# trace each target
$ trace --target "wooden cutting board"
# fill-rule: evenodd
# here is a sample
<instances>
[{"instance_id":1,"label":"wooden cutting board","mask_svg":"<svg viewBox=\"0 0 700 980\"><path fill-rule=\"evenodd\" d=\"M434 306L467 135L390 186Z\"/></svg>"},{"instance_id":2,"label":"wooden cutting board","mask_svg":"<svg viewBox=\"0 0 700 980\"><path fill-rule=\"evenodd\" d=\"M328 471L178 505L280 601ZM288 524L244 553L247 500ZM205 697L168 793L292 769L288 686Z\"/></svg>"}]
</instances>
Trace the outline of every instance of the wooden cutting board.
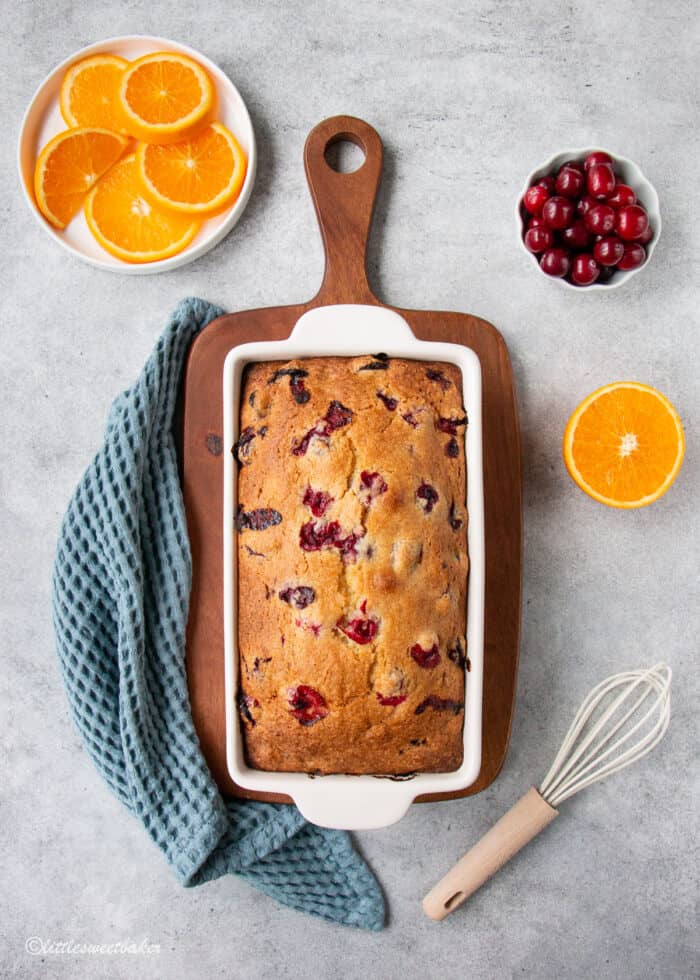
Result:
<instances>
[{"instance_id":1,"label":"wooden cutting board","mask_svg":"<svg viewBox=\"0 0 700 980\"><path fill-rule=\"evenodd\" d=\"M207 762L223 794L290 803L289 797L243 790L232 782L226 764L222 582L223 549L222 528L223 488L222 454L232 448L223 445L222 373L225 356L232 347L246 342L286 339L300 316L312 308L342 302L385 306L372 292L366 274L366 249L382 167L382 142L374 129L358 118L339 116L325 120L311 131L304 149L305 169L325 248L325 274L318 294L307 303L235 313L213 320L194 341L189 354L184 381L182 448L183 489L193 564L193 578L188 626L186 659L193 718ZM483 430L486 554L486 589L482 768L477 781L463 792L420 796L418 801L454 798L480 792L496 778L503 763L509 741L515 693L519 647L522 548L521 469L518 416L510 360L504 339L489 322L469 314L394 309L406 319L418 339L465 344L479 354L483 375ZM351 141L365 153L365 162L353 173L337 173L326 161L327 148L340 141Z\"/></svg>"}]
</instances>

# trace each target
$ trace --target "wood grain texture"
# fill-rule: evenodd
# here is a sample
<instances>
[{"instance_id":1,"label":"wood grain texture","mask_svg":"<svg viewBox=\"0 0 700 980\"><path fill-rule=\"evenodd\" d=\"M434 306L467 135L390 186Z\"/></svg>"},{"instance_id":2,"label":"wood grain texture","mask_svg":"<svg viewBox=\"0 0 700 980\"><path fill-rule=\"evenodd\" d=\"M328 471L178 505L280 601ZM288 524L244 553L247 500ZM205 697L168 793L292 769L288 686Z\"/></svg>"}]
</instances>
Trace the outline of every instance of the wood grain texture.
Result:
<instances>
[{"instance_id":1,"label":"wood grain texture","mask_svg":"<svg viewBox=\"0 0 700 980\"><path fill-rule=\"evenodd\" d=\"M184 377L182 445L183 491L192 553L193 577L187 638L187 669L193 717L205 758L223 794L290 803L288 797L247 791L233 784L226 768L222 583L223 579L223 454L232 448L223 445L222 371L226 355L233 346L253 341L286 339L300 316L311 308L334 303L362 303L385 306L371 291L366 272L366 248L382 166L382 146L378 134L366 122L342 115L321 122L308 137L303 158L327 258L319 293L307 303L235 313L215 320L193 341ZM418 801L454 798L480 792L496 778L504 760L510 735L518 666L521 592L522 530L520 439L512 371L506 345L498 331L488 321L463 313L407 310L391 307L403 316L419 339L463 344L472 348L480 358L483 376L483 425L486 561L486 601L482 768L476 783L462 792L421 796ZM365 152L365 162L354 174L338 173L327 165L324 154L329 144L346 139L355 143Z\"/></svg>"}]
</instances>

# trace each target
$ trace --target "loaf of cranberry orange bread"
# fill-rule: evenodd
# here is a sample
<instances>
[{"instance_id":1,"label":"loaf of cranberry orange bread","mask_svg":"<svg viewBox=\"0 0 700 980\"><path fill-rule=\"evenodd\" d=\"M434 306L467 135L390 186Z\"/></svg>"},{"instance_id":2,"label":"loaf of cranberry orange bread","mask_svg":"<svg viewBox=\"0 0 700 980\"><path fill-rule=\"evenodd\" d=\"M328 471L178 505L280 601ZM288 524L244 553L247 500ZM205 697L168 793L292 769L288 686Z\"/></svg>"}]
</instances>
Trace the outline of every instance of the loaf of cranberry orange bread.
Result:
<instances>
[{"instance_id":1,"label":"loaf of cranberry orange bread","mask_svg":"<svg viewBox=\"0 0 700 980\"><path fill-rule=\"evenodd\" d=\"M240 411L240 434L233 451L239 465L237 517L239 682L238 703L247 762L257 769L277 771L396 774L456 770L462 763L466 656L467 525L464 438L467 421L463 407L460 370L454 365L375 356L325 357L250 365L245 374Z\"/></svg>"}]
</instances>

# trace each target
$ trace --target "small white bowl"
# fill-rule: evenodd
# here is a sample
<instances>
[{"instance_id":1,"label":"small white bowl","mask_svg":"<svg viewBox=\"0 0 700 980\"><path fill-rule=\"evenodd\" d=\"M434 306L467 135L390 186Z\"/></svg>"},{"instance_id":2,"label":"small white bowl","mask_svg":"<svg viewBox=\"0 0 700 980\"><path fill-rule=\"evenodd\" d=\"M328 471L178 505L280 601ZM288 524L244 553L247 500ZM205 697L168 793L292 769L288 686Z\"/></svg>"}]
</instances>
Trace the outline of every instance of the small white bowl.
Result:
<instances>
[{"instance_id":1,"label":"small white bowl","mask_svg":"<svg viewBox=\"0 0 700 980\"><path fill-rule=\"evenodd\" d=\"M660 237L662 226L658 195L654 187L634 162L610 150L597 146L593 147L564 150L553 155L529 174L519 194L515 207L515 215L520 245L541 276L555 280L568 289L583 293L593 290L607 290L621 286L633 276L647 268ZM521 204L522 198L529 187L543 177L555 173L564 162L571 160L582 162L591 153L597 151L606 152L611 156L616 175L621 182L627 184L634 190L639 202L647 212L654 236L646 246L647 257L644 263L635 269L624 271L615 271L613 278L608 283L597 283L584 287L574 285L563 278L547 276L540 268L538 258L527 249L523 239L525 228Z\"/></svg>"},{"instance_id":2,"label":"small white bowl","mask_svg":"<svg viewBox=\"0 0 700 980\"><path fill-rule=\"evenodd\" d=\"M251 194L256 172L256 145L251 121L246 107L238 91L221 69L199 52L184 45L161 37L135 35L111 38L88 46L70 56L53 70L40 85L31 101L21 124L18 148L18 163L21 182L27 202L39 223L58 244L75 256L91 265L114 272L133 275L143 275L172 270L193 261L214 247L234 226L243 212ZM193 242L179 254L156 262L141 264L130 264L110 255L100 246L91 233L81 210L63 231L55 229L43 217L36 206L33 189L35 163L40 150L54 135L68 128L61 115L59 104L60 86L66 70L77 61L94 54L113 53L130 61L155 51L176 51L187 55L203 65L214 82L217 99L216 118L232 131L247 156L247 173L239 196L228 210L204 222Z\"/></svg>"}]
</instances>

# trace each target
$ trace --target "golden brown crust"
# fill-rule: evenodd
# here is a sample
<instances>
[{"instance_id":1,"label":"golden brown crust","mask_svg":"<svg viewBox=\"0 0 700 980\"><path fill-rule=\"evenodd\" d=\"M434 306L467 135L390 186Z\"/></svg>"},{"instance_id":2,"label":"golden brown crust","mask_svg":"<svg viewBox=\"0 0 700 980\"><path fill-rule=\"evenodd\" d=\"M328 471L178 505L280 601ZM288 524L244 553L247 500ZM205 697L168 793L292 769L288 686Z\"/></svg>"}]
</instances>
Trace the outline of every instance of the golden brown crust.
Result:
<instances>
[{"instance_id":1,"label":"golden brown crust","mask_svg":"<svg viewBox=\"0 0 700 980\"><path fill-rule=\"evenodd\" d=\"M453 771L462 763L467 568L464 437L466 423L459 370L455 365L395 359L384 361L369 357L334 357L254 364L246 372L241 403L241 436L235 452L239 462L237 540L239 581L238 632L240 663L239 707L247 760L255 768L278 771L402 774L418 771Z\"/></svg>"}]
</instances>

